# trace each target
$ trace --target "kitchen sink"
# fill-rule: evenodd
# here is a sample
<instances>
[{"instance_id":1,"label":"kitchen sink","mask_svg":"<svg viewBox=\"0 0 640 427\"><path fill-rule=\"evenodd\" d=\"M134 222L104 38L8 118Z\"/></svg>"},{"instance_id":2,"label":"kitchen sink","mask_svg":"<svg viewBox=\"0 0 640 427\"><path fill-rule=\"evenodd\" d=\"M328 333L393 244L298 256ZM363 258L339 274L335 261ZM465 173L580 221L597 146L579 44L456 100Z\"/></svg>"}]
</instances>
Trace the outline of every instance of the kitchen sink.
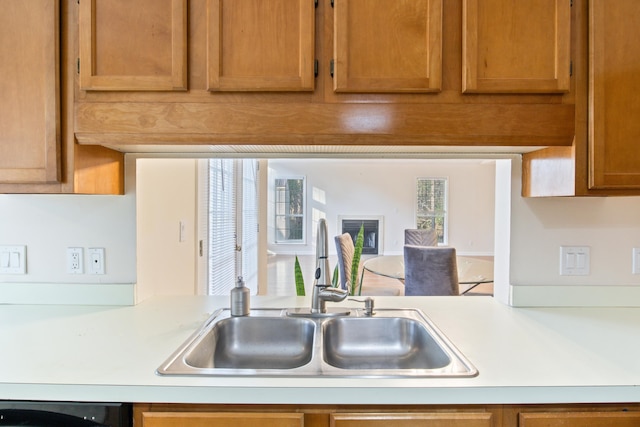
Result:
<instances>
[{"instance_id":1,"label":"kitchen sink","mask_svg":"<svg viewBox=\"0 0 640 427\"><path fill-rule=\"evenodd\" d=\"M473 377L479 372L472 365L419 309L377 309L373 315L368 315L364 310L355 308L342 311L347 315L305 316L305 309L253 309L248 317L232 317L228 309L218 310L173 353L156 371L161 375L229 376L291 376L312 377L316 376L369 377Z\"/></svg>"},{"instance_id":2,"label":"kitchen sink","mask_svg":"<svg viewBox=\"0 0 640 427\"><path fill-rule=\"evenodd\" d=\"M277 317L230 317L215 323L185 358L185 363L195 368L258 369L290 369L302 366L310 362L313 352L315 323L307 319L298 318L294 319Z\"/></svg>"},{"instance_id":3,"label":"kitchen sink","mask_svg":"<svg viewBox=\"0 0 640 427\"><path fill-rule=\"evenodd\" d=\"M363 370L376 369L390 369L394 370L403 369L441 369L451 363L451 359L438 343L421 323L413 319L400 317L382 317L380 318L344 318L328 320L323 326L324 330L323 350L324 360L329 364L338 368Z\"/></svg>"}]
</instances>

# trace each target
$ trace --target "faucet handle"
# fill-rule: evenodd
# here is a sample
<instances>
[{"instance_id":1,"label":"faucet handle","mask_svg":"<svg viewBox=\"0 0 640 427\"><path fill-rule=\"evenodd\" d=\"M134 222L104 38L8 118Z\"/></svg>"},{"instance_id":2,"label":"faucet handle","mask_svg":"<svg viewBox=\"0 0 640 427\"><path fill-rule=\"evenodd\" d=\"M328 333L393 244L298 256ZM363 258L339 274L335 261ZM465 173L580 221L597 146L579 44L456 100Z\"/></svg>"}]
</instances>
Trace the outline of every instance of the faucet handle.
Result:
<instances>
[{"instance_id":1,"label":"faucet handle","mask_svg":"<svg viewBox=\"0 0 640 427\"><path fill-rule=\"evenodd\" d=\"M363 300L356 299L354 298L350 298L349 300L357 302L364 303L364 315L367 316L372 316L375 314L374 309L374 299L370 297L367 297Z\"/></svg>"}]
</instances>

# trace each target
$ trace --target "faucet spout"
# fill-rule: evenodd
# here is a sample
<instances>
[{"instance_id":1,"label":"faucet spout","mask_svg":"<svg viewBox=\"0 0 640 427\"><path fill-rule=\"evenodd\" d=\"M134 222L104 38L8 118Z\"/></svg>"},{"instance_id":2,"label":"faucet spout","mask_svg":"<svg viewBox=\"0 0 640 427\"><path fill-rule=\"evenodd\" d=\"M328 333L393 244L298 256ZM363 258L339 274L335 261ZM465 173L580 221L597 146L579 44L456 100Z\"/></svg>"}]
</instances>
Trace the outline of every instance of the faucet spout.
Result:
<instances>
[{"instance_id":1,"label":"faucet spout","mask_svg":"<svg viewBox=\"0 0 640 427\"><path fill-rule=\"evenodd\" d=\"M344 300L348 295L348 291L332 287L330 269L328 258L328 240L326 220L321 218L318 224L316 248L316 267L313 288L311 313L325 313L327 309L325 305L326 301L338 302Z\"/></svg>"}]
</instances>

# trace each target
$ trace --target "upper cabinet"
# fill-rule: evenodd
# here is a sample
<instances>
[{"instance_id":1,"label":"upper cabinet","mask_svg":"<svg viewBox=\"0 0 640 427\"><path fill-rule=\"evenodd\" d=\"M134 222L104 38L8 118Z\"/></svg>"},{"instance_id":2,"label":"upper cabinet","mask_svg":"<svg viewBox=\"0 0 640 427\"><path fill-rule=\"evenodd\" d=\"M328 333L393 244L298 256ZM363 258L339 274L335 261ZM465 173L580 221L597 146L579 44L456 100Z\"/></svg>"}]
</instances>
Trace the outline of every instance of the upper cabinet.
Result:
<instances>
[{"instance_id":1,"label":"upper cabinet","mask_svg":"<svg viewBox=\"0 0 640 427\"><path fill-rule=\"evenodd\" d=\"M73 130L74 117L73 110L77 56L77 1L41 0L4 0L0 23L0 108L0 193L54 193L121 194L123 190L123 153L96 146L79 146L75 141Z\"/></svg>"},{"instance_id":2,"label":"upper cabinet","mask_svg":"<svg viewBox=\"0 0 640 427\"><path fill-rule=\"evenodd\" d=\"M576 110L574 143L569 147L554 147L528 153L523 156L523 195L532 197L549 196L565 196L640 195L640 152L637 147L640 139L640 98L636 95L640 90L640 47L635 41L640 18L640 2L633 0L574 0L575 22L575 58L574 67Z\"/></svg>"},{"instance_id":3,"label":"upper cabinet","mask_svg":"<svg viewBox=\"0 0 640 427\"><path fill-rule=\"evenodd\" d=\"M489 65L479 81L492 80L495 74L508 75L508 83L522 78L531 89L501 93L464 93L462 52L463 13L472 8L462 0L202 0L189 0L185 18L185 0L80 0L80 83L76 92L74 133L80 145L103 145L124 150L153 149L152 145L218 145L231 146L276 145L306 152L311 147L362 145L443 146L570 146L574 132L574 98L566 86L569 79L567 55L571 12L567 0L551 1L476 0L477 54L485 50L507 52L509 61ZM523 31L513 45L482 28L494 22L515 32L530 20L537 22L534 33ZM185 85L166 83L174 72L186 68ZM546 88L549 73L564 84L554 91ZM180 53L170 54L184 44L185 33L188 53L185 63ZM494 60L492 56L476 58L479 64ZM185 86L186 90L160 90Z\"/></svg>"},{"instance_id":4,"label":"upper cabinet","mask_svg":"<svg viewBox=\"0 0 640 427\"><path fill-rule=\"evenodd\" d=\"M638 27L640 23L640 2L636 0L590 0L589 58L589 110L592 114L589 118L589 189L640 189L640 151L637 146L640 139L640 73L640 46L637 42Z\"/></svg>"},{"instance_id":5,"label":"upper cabinet","mask_svg":"<svg viewBox=\"0 0 640 427\"><path fill-rule=\"evenodd\" d=\"M80 87L84 90L101 90L160 91L185 90L187 86L187 0L81 0L80 5L79 27L80 31Z\"/></svg>"},{"instance_id":6,"label":"upper cabinet","mask_svg":"<svg viewBox=\"0 0 640 427\"><path fill-rule=\"evenodd\" d=\"M207 0L207 60L208 90L213 91L312 91L314 87L314 78L315 8L312 0Z\"/></svg>"},{"instance_id":7,"label":"upper cabinet","mask_svg":"<svg viewBox=\"0 0 640 427\"><path fill-rule=\"evenodd\" d=\"M442 0L336 0L334 7L334 66L333 87L336 92L367 92L371 93L398 92L437 92L441 90L442 76Z\"/></svg>"},{"instance_id":8,"label":"upper cabinet","mask_svg":"<svg viewBox=\"0 0 640 427\"><path fill-rule=\"evenodd\" d=\"M61 177L60 152L60 116L59 93L60 89L59 68L59 0L7 0L2 2L2 12L0 16L0 70L0 176L0 183L45 183L58 182Z\"/></svg>"},{"instance_id":9,"label":"upper cabinet","mask_svg":"<svg viewBox=\"0 0 640 427\"><path fill-rule=\"evenodd\" d=\"M561 93L570 91L571 0L528 0L524 1L502 0L463 0L463 21L462 25L463 37L463 91L467 93Z\"/></svg>"}]
</instances>

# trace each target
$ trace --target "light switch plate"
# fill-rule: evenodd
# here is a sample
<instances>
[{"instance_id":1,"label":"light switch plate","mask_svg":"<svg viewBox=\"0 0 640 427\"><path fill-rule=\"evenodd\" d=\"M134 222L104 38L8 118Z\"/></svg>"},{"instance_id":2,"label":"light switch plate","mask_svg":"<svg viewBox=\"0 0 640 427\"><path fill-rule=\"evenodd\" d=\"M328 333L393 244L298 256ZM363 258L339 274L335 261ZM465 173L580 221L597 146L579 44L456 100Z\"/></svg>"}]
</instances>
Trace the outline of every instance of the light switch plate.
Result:
<instances>
[{"instance_id":1,"label":"light switch plate","mask_svg":"<svg viewBox=\"0 0 640 427\"><path fill-rule=\"evenodd\" d=\"M590 247L586 246L560 246L560 275L569 275L573 276L580 275L590 275Z\"/></svg>"},{"instance_id":2,"label":"light switch plate","mask_svg":"<svg viewBox=\"0 0 640 427\"><path fill-rule=\"evenodd\" d=\"M0 274L13 274L22 275L26 274L26 246L22 245L11 245L9 246L5 245L0 247Z\"/></svg>"}]
</instances>

